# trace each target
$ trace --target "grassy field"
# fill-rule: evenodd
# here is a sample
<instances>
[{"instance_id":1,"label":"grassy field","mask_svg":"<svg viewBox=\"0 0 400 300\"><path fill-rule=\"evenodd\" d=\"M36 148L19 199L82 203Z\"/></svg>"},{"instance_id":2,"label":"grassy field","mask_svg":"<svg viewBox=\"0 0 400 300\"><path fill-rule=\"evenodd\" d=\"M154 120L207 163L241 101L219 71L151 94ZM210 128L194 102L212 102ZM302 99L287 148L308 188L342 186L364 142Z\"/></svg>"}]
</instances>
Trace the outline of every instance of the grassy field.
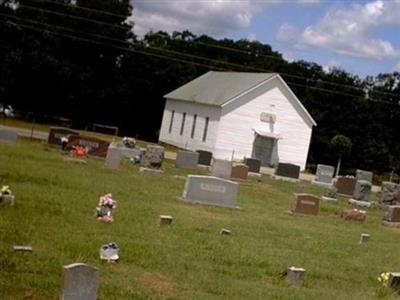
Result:
<instances>
[{"instance_id":1,"label":"grassy field","mask_svg":"<svg viewBox=\"0 0 400 300\"><path fill-rule=\"evenodd\" d=\"M250 181L240 183L238 204L242 209L238 210L187 204L178 199L182 193L184 181L172 175L186 175L187 171L175 169L169 161L164 164L165 174L161 177L148 177L138 174L138 168L126 162L119 171L104 170L102 159L88 159L88 165L78 165L63 161L63 156L55 149L47 150L42 144L19 141L16 145L0 144L0 185L10 185L16 196L16 206L0 205L0 299L57 299L60 288L62 266L75 262L84 262L100 268L100 299L378 299L397 299L395 295L380 288L377 277L382 271L400 271L400 231L381 226L382 211L370 210L364 224L340 220L339 213L346 205L343 198L338 205L323 203L318 217L291 216L288 212L292 204L294 184L276 181L264 176L262 182ZM115 223L101 224L94 216L99 196L106 192L112 192L119 205L114 212ZM305 282L301 287L290 287L279 275L289 265L306 268ZM120 261L115 264L100 261L98 251L101 245L114 240L120 247ZM159 227L157 221L159 214L171 214L175 219L170 227ZM13 252L12 245L32 245L33 253ZM361 233L370 233L370 243L359 245L358 241ZM305 183L307 191L320 195L324 190ZM219 236L220 228L229 228L233 233L229 236Z\"/></svg>"}]
</instances>

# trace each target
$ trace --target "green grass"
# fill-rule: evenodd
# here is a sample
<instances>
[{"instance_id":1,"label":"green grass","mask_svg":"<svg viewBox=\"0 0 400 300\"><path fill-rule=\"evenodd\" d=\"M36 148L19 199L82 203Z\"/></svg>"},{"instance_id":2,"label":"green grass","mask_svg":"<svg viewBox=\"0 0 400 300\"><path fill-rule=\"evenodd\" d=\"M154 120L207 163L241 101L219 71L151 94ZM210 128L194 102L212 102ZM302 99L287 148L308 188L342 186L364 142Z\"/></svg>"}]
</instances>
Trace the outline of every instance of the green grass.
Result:
<instances>
[{"instance_id":1,"label":"green grass","mask_svg":"<svg viewBox=\"0 0 400 300\"><path fill-rule=\"evenodd\" d=\"M322 202L319 217L291 216L288 212L292 204L294 184L272 180L265 175L262 182L251 180L240 183L238 203L242 210L186 204L180 200L185 181L172 175L186 175L188 171L175 169L169 161L164 164L165 174L161 177L139 176L137 167L125 162L119 171L104 170L102 159L88 159L88 165L77 165L63 161L63 156L54 149L48 150L42 145L21 140L16 145L0 144L0 185L10 185L16 196L16 206L0 205L0 299L57 299L60 288L62 266L75 262L84 262L99 268L101 280L99 294L100 299L378 299L396 299L394 295L380 289L376 278L382 271L400 271L400 231L381 226L382 211L370 209L365 224L340 220L339 213L346 205L343 198L338 205ZM119 205L114 212L115 223L101 224L93 215L99 196L106 192L112 192ZM279 275L285 267L292 265L306 268L305 282L301 287L290 287ZM120 261L114 265L100 261L98 251L101 245L114 240L120 247ZM159 214L169 214L175 217L171 226L160 228L157 223ZM12 245L32 245L33 253L13 252ZM361 233L368 233L372 236L369 243L361 245L357 243ZM319 195L324 191L320 188L305 183L307 191ZM229 236L218 236L220 228L229 228L233 233Z\"/></svg>"}]
</instances>

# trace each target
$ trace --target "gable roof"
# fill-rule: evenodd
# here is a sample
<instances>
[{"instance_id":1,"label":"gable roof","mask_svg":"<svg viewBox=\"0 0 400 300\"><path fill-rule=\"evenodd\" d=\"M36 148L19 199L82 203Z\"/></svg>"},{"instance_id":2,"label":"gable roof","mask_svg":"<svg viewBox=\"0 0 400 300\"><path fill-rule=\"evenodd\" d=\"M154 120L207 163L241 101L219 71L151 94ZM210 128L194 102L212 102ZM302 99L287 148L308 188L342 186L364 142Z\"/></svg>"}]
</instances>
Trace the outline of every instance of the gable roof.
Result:
<instances>
[{"instance_id":1,"label":"gable roof","mask_svg":"<svg viewBox=\"0 0 400 300\"><path fill-rule=\"evenodd\" d=\"M317 125L314 120L293 92L282 78L276 73L260 73L238 72L222 72L210 71L165 95L164 98L217 106L223 106L229 102L234 101L242 95L263 84L264 83L276 78L283 83L284 87L288 90L294 101L293 104L299 108L303 115L313 126Z\"/></svg>"},{"instance_id":2,"label":"gable roof","mask_svg":"<svg viewBox=\"0 0 400 300\"><path fill-rule=\"evenodd\" d=\"M164 96L166 98L210 105L215 105L220 106L239 95L267 80L276 75L275 73L256 73L234 72L220 72L210 71L195 79Z\"/></svg>"}]
</instances>

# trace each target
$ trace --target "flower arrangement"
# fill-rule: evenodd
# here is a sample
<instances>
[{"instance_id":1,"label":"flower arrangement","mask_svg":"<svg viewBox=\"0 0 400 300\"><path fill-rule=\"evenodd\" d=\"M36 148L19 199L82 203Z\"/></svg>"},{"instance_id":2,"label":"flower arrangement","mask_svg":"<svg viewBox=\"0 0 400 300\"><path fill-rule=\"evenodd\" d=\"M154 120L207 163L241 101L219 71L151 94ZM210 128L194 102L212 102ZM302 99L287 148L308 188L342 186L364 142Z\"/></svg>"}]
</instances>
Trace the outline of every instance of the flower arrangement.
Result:
<instances>
[{"instance_id":1,"label":"flower arrangement","mask_svg":"<svg viewBox=\"0 0 400 300\"><path fill-rule=\"evenodd\" d=\"M382 285L384 287L388 287L389 278L390 274L389 272L384 272L380 274L380 275L377 279Z\"/></svg>"},{"instance_id":2,"label":"flower arrangement","mask_svg":"<svg viewBox=\"0 0 400 300\"><path fill-rule=\"evenodd\" d=\"M8 187L10 186L2 186L1 190L0 191L0 196L7 195L12 195L12 192L10 188Z\"/></svg>"},{"instance_id":3,"label":"flower arrangement","mask_svg":"<svg viewBox=\"0 0 400 300\"><path fill-rule=\"evenodd\" d=\"M12 192L9 186L2 186L2 187L0 190L0 202L9 203L13 206L15 203L15 197Z\"/></svg>"},{"instance_id":4,"label":"flower arrangement","mask_svg":"<svg viewBox=\"0 0 400 300\"><path fill-rule=\"evenodd\" d=\"M116 208L117 206L117 201L114 200L111 193L108 193L100 197L98 205L100 205L96 208L97 218L99 220L106 223L110 223L113 222L112 209Z\"/></svg>"},{"instance_id":5,"label":"flower arrangement","mask_svg":"<svg viewBox=\"0 0 400 300\"><path fill-rule=\"evenodd\" d=\"M113 200L112 195L111 193L108 193L100 197L99 202L99 206L108 206L108 207L113 209L117 207L117 201Z\"/></svg>"}]
</instances>

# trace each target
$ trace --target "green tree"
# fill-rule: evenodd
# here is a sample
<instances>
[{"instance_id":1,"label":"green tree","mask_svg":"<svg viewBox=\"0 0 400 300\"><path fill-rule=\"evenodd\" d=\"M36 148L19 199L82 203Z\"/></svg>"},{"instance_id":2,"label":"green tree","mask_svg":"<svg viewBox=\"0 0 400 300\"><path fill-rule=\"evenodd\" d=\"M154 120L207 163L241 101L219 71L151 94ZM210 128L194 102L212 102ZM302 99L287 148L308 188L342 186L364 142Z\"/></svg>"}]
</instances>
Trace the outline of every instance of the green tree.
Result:
<instances>
[{"instance_id":1,"label":"green tree","mask_svg":"<svg viewBox=\"0 0 400 300\"><path fill-rule=\"evenodd\" d=\"M335 176L336 178L339 174L340 166L341 164L342 156L350 153L352 146L352 144L351 139L343 135L338 134L332 138L330 142L333 152L337 154L338 158L338 161Z\"/></svg>"}]
</instances>

